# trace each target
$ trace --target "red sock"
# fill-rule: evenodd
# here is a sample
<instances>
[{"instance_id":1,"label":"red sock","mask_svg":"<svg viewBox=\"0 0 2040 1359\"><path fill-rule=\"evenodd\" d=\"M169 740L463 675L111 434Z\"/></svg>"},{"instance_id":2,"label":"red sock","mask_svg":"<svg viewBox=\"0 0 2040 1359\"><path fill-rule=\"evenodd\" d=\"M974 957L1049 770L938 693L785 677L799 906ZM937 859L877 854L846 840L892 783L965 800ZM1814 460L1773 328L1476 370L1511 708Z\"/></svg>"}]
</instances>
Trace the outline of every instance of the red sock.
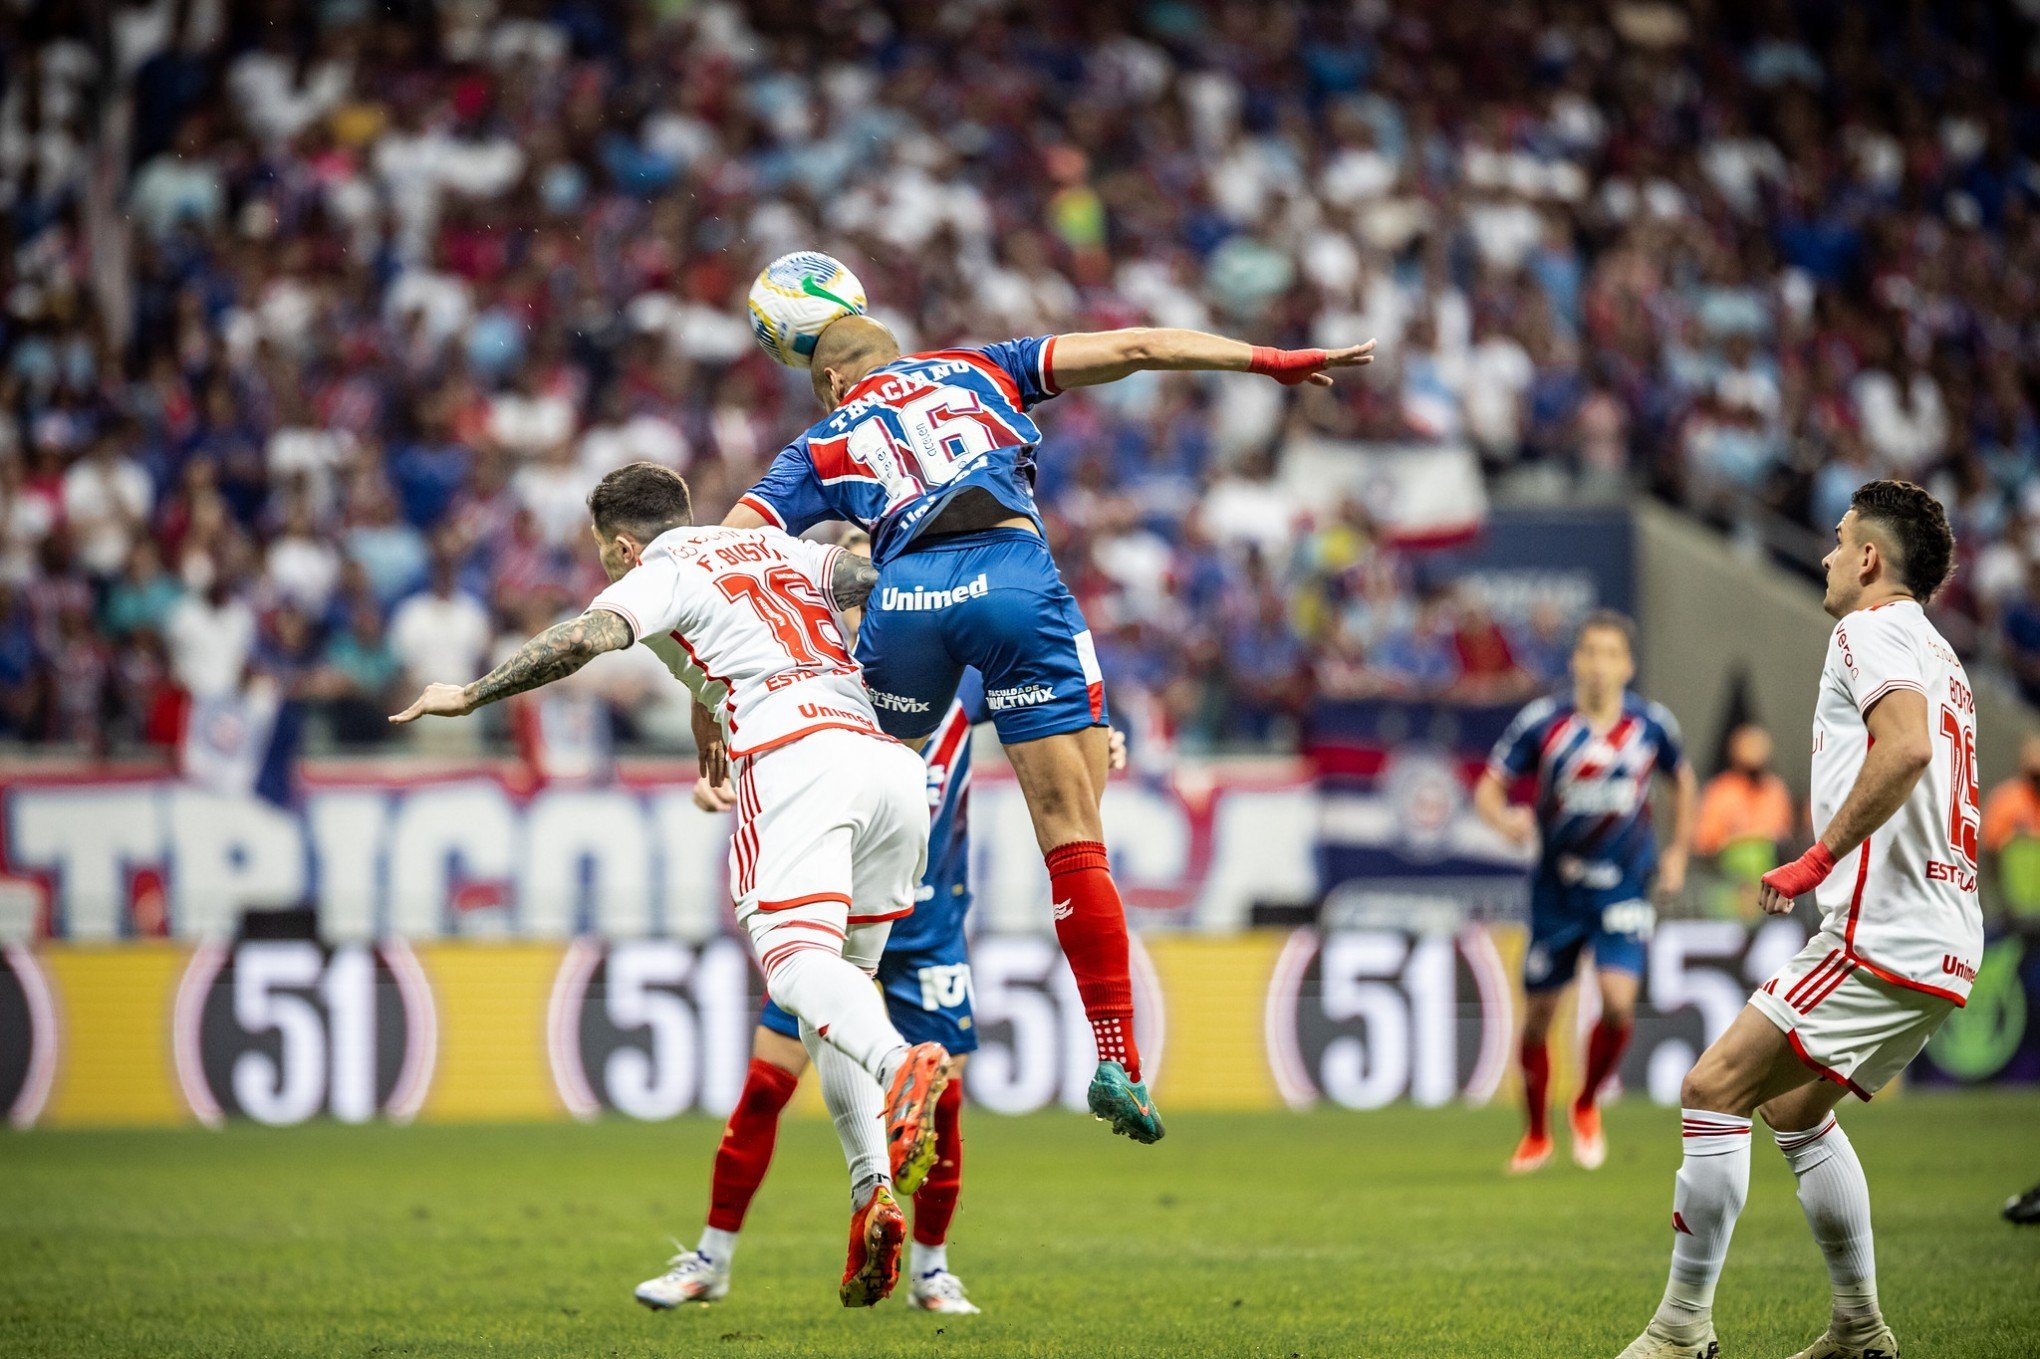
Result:
<instances>
[{"instance_id":1,"label":"red sock","mask_svg":"<svg viewBox=\"0 0 2040 1359\"><path fill-rule=\"evenodd\" d=\"M1590 1035L1583 1082L1574 1106L1583 1111L1595 1105L1604 1084L1616 1069L1629 1044L1633 1031L1633 1024L1612 1022L1604 1018L1596 1024Z\"/></svg>"},{"instance_id":2,"label":"red sock","mask_svg":"<svg viewBox=\"0 0 2040 1359\"><path fill-rule=\"evenodd\" d=\"M774 1064L755 1057L750 1062L745 1085L730 1116L714 1162L708 1227L730 1232L740 1231L748 1207L767 1171L773 1155L780 1113L795 1092L799 1077Z\"/></svg>"},{"instance_id":3,"label":"red sock","mask_svg":"<svg viewBox=\"0 0 2040 1359\"><path fill-rule=\"evenodd\" d=\"M953 1079L938 1099L935 1115L937 1159L927 1178L914 1196L913 1240L922 1245L933 1246L945 1243L960 1189L963 1158L963 1142L960 1130L960 1114L963 1101L963 1085L961 1079Z\"/></svg>"},{"instance_id":4,"label":"red sock","mask_svg":"<svg viewBox=\"0 0 2040 1359\"><path fill-rule=\"evenodd\" d=\"M1142 1078L1133 1032L1133 1004L1128 935L1123 906L1110 874L1105 847L1096 841L1077 841L1057 846L1044 856L1050 875L1055 929L1096 1038L1099 1061L1119 1061L1134 1081Z\"/></svg>"},{"instance_id":5,"label":"red sock","mask_svg":"<svg viewBox=\"0 0 2040 1359\"><path fill-rule=\"evenodd\" d=\"M1547 1095L1550 1072L1548 1048L1544 1040L1524 1037L1520 1050L1529 1135L1540 1138L1548 1135Z\"/></svg>"}]
</instances>

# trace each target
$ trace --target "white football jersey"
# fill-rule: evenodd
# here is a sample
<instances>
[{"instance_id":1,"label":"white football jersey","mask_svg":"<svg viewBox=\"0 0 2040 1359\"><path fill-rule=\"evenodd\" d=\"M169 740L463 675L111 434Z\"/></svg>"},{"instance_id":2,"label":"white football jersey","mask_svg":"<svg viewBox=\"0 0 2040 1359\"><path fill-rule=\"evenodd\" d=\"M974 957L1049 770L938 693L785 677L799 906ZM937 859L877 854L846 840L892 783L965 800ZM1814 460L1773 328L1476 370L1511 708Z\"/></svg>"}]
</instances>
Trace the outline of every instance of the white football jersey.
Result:
<instances>
[{"instance_id":1,"label":"white football jersey","mask_svg":"<svg viewBox=\"0 0 2040 1359\"><path fill-rule=\"evenodd\" d=\"M833 602L832 572L842 549L795 538L776 530L686 526L661 535L645 548L638 565L595 598L590 607L615 612L630 624L634 638L654 651L703 704L718 713L733 757L756 755L818 729L845 728L882 736L859 666L849 654L843 621Z\"/></svg>"},{"instance_id":2,"label":"white football jersey","mask_svg":"<svg viewBox=\"0 0 2040 1359\"><path fill-rule=\"evenodd\" d=\"M1841 938L1852 961L1888 982L1965 1002L1982 954L1983 932L1977 885L1979 810L1975 701L1962 663L1913 600L1901 599L1849 614L1835 625L1824 665L1813 732L1812 809L1815 830L1825 829L1852 791L1871 742L1865 715L1878 700L1899 689L1917 691L1926 698L1933 759L1904 804L1853 853L1842 860L1815 893L1825 928Z\"/></svg>"}]
</instances>

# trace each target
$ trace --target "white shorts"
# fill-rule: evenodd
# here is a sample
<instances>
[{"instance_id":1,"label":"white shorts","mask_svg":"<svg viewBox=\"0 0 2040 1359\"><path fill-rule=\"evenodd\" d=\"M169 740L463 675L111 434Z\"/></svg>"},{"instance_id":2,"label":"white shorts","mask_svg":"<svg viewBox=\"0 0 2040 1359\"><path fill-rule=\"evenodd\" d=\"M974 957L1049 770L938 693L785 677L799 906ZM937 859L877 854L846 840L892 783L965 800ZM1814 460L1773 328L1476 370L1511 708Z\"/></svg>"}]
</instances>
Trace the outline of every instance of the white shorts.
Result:
<instances>
[{"instance_id":1,"label":"white shorts","mask_svg":"<svg viewBox=\"0 0 2040 1359\"><path fill-rule=\"evenodd\" d=\"M1866 1101L1897 1075L1921 1050L1955 1006L1950 1000L1885 982L1850 960L1840 937L1822 930L1751 997L1751 1003L1779 1028L1801 1061L1825 1078L1842 1085Z\"/></svg>"},{"instance_id":2,"label":"white shorts","mask_svg":"<svg viewBox=\"0 0 2040 1359\"><path fill-rule=\"evenodd\" d=\"M890 740L842 729L826 729L734 763L732 773L739 799L730 853L730 877L738 921L757 942L767 932L800 922L819 943L832 933L859 965L875 969L891 921L911 914L925 863L930 825L926 765L916 751Z\"/></svg>"}]
</instances>

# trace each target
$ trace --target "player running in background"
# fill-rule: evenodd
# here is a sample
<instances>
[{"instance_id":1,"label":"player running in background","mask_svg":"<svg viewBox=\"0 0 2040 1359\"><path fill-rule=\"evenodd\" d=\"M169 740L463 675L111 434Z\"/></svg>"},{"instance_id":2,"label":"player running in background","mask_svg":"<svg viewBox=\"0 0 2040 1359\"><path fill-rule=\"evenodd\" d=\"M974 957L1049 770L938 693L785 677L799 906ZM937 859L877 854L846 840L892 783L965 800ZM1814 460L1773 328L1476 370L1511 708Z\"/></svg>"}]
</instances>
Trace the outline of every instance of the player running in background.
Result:
<instances>
[{"instance_id":1,"label":"player running in background","mask_svg":"<svg viewBox=\"0 0 2040 1359\"><path fill-rule=\"evenodd\" d=\"M1602 1013L1589 1038L1580 1089L1570 1111L1573 1157L1583 1168L1599 1168L1606 1154L1597 1099L1630 1041L1654 912L1651 892L1674 895L1683 888L1697 799L1695 777L1683 754L1677 723L1665 709L1632 693L1627 687L1634 675L1633 628L1626 616L1604 610L1589 615L1578 631L1571 660L1572 695L1536 700L1521 711L1499 741L1474 793L1474 809L1487 824L1519 845L1538 845L1539 854L1531 885L1530 936L1524 964L1525 1018L1520 1051L1528 1127L1508 1166L1512 1173L1532 1172L1547 1164L1554 1146L1548 1127L1549 1033L1558 1001L1575 976L1582 948L1591 948ZM1653 773L1672 781L1674 829L1660 856L1649 810ZM1534 806L1511 805L1508 792L1516 780L1535 775Z\"/></svg>"},{"instance_id":2,"label":"player running in background","mask_svg":"<svg viewBox=\"0 0 2040 1359\"><path fill-rule=\"evenodd\" d=\"M1904 1068L1968 994L1984 945L1977 887L1979 807L1975 702L1963 666L1922 609L1950 574L1954 545L1943 507L1912 483L1878 480L1856 490L1826 561L1825 609L1835 619L1818 690L1812 750L1812 810L1819 837L1806 855L1763 876L1760 903L1769 914L1785 914L1809 891L1820 909L1821 927L1804 949L1768 980L1686 1076L1682 1089L1684 1158L1674 1187L1672 1265L1664 1298L1645 1332L1622 1352L1622 1359L1711 1359L1719 1353L1711 1318L1714 1289L1748 1188L1753 1114L1761 1113L1798 1182L1798 1198L1829 1269L1833 1316L1827 1332L1793 1359L1897 1359L1899 1347L1878 1305L1868 1189L1860 1162L1833 1112L1846 1093L1867 1100Z\"/></svg>"},{"instance_id":3,"label":"player running in background","mask_svg":"<svg viewBox=\"0 0 2040 1359\"><path fill-rule=\"evenodd\" d=\"M935 1126L948 1055L937 1042L907 1043L868 979L877 968L891 922L911 914L929 837L925 765L881 731L843 634L843 612L863 604L877 573L862 557L776 532L692 526L690 496L681 477L656 464L636 463L608 473L588 497L594 532L609 585L582 615L539 633L488 675L467 685L433 684L392 722L458 715L573 674L596 655L643 641L703 705L718 711L740 804L730 857L737 918L753 941L772 999L801 1020L800 1032L855 1168L849 1255L838 1296L846 1306L869 1306L888 1294L896 1281L905 1222L891 1189L916 1190L935 1156ZM865 1147L883 1121L884 1152Z\"/></svg>"},{"instance_id":4,"label":"player running in background","mask_svg":"<svg viewBox=\"0 0 2040 1359\"><path fill-rule=\"evenodd\" d=\"M872 532L880 576L856 647L886 731L917 746L930 736L967 665L981 672L994 722L1021 785L1051 880L1054 926L1096 1037L1099 1063L1087 1096L1092 1113L1141 1143L1159 1141L1165 1129L1145 1086L1134 1034L1128 934L1122 903L1109 871L1100 812L1108 761L1104 689L1090 632L1049 553L1032 491L1034 449L1043 436L1028 412L1063 389L1114 381L1145 370L1253 372L1290 384L1330 385L1328 369L1369 363L1373 344L1338 350L1277 351L1190 330L1146 329L1013 340L989 346L904 356L891 332L867 316L840 319L821 332L810 363L813 387L828 415L791 443L724 521L735 526L773 526L797 533L825 519L846 519Z\"/></svg>"}]
</instances>

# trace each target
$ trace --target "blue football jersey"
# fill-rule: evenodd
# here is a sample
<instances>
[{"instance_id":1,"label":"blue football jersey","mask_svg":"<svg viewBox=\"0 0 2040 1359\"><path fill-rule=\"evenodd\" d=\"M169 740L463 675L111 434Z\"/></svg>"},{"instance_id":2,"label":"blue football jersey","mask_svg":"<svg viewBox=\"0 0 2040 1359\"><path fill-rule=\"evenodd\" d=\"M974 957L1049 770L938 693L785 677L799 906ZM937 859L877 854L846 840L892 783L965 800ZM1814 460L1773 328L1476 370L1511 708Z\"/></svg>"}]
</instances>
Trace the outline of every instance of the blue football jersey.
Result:
<instances>
[{"instance_id":1,"label":"blue football jersey","mask_svg":"<svg viewBox=\"0 0 2040 1359\"><path fill-rule=\"evenodd\" d=\"M969 882L968 798L969 794L972 726L988 717L977 672L966 669L956 697L924 749L931 814L929 856L912 914L894 922L886 947L888 953L936 947L947 940L961 938L972 897Z\"/></svg>"},{"instance_id":2,"label":"blue football jersey","mask_svg":"<svg viewBox=\"0 0 2040 1359\"><path fill-rule=\"evenodd\" d=\"M1040 521L1034 498L1034 450L1043 436L1027 412L1059 390L1052 383L1053 336L1011 340L976 349L955 349L905 356L876 370L853 387L841 405L782 450L764 476L739 501L793 535L826 520L850 520L873 534L873 562L881 565L903 552L946 503L967 489L983 490L1012 512Z\"/></svg>"},{"instance_id":3,"label":"blue football jersey","mask_svg":"<svg viewBox=\"0 0 2040 1359\"><path fill-rule=\"evenodd\" d=\"M1506 782L1534 774L1537 782L1535 809L1541 832L1540 871L1565 873L1560 861L1615 870L1624 879L1640 879L1654 868L1657 854L1649 804L1652 774L1673 775L1685 760L1676 720L1659 704L1625 693L1620 718L1604 733L1595 733L1569 697L1546 697L1524 707L1501 737L1491 755L1490 768Z\"/></svg>"}]
</instances>

